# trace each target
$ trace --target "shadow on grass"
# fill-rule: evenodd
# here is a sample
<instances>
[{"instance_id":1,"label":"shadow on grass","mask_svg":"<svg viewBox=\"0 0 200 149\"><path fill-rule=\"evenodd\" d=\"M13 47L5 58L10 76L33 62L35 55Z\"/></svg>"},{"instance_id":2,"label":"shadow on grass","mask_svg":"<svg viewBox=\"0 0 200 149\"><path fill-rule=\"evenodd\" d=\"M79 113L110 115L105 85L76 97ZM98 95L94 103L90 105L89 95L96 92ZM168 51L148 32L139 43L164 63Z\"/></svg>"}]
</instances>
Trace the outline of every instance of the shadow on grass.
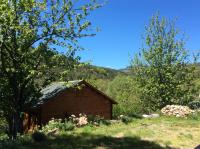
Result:
<instances>
[{"instance_id":1,"label":"shadow on grass","mask_svg":"<svg viewBox=\"0 0 200 149\"><path fill-rule=\"evenodd\" d=\"M170 149L170 147L163 147L153 142L141 140L140 138L134 137L126 137L118 138L106 136L97 135L93 135L84 133L85 134L75 135L66 135L58 137L56 137L53 139L47 139L46 141L40 142L26 141L7 144L4 144L3 148L8 149L91 149L95 148L108 149Z\"/></svg>"}]
</instances>

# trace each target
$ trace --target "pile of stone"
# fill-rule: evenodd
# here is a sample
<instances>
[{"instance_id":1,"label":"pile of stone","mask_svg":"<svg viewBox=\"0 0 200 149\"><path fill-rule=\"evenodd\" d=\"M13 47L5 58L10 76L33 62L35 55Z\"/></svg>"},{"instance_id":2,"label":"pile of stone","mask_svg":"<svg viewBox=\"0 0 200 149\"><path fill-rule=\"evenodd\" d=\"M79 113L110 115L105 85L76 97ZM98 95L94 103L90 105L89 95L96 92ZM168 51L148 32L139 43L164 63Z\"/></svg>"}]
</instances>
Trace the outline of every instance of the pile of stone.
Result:
<instances>
[{"instance_id":1,"label":"pile of stone","mask_svg":"<svg viewBox=\"0 0 200 149\"><path fill-rule=\"evenodd\" d=\"M192 110L188 107L187 106L173 105L169 105L165 106L165 107L161 109L161 112L165 115L172 116L181 117L185 117L190 114L195 112L193 111L195 110Z\"/></svg>"}]
</instances>

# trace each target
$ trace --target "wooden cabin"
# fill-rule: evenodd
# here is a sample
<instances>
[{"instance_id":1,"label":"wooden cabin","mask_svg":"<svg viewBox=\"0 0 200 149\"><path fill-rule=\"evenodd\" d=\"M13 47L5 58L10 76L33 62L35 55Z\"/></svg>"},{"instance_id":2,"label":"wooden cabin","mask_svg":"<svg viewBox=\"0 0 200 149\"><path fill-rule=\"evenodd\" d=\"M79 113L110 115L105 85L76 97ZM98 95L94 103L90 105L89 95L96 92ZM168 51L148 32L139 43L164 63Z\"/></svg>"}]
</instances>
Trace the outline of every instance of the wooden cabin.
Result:
<instances>
[{"instance_id":1,"label":"wooden cabin","mask_svg":"<svg viewBox=\"0 0 200 149\"><path fill-rule=\"evenodd\" d=\"M37 104L27 110L24 119L24 123L23 123L25 131L32 130L40 126L47 124L49 120L53 118L58 119L63 119L68 117L72 115L72 114L76 115L83 114L96 116L97 115L106 119L112 119L112 114L113 104L117 103L112 99L85 81L81 80L79 81L70 81L66 83L64 82L56 82L51 84L45 88L41 91L42 95Z\"/></svg>"}]
</instances>

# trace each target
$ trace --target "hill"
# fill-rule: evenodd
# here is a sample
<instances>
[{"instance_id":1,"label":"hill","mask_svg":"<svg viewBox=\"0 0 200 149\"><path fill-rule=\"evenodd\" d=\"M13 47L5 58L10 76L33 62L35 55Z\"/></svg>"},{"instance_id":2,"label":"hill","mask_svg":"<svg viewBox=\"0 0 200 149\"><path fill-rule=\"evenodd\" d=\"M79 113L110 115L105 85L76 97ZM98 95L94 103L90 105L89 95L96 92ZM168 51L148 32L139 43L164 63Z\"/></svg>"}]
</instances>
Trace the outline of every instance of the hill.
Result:
<instances>
[{"instance_id":1,"label":"hill","mask_svg":"<svg viewBox=\"0 0 200 149\"><path fill-rule=\"evenodd\" d=\"M128 75L128 73L124 71L120 70L118 70L110 68L103 67L91 65L86 65L84 66L83 66L71 71L69 75L69 76L71 80L84 79L101 79L110 80L114 79L117 75Z\"/></svg>"}]
</instances>

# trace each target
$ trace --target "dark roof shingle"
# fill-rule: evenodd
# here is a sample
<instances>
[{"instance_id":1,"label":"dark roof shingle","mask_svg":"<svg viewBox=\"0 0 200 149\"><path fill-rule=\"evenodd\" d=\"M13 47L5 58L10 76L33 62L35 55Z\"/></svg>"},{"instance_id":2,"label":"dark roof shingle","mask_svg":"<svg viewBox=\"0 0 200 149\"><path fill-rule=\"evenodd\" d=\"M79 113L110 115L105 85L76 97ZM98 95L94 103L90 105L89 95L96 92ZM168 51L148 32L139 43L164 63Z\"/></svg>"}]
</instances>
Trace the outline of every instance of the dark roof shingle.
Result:
<instances>
[{"instance_id":1,"label":"dark roof shingle","mask_svg":"<svg viewBox=\"0 0 200 149\"><path fill-rule=\"evenodd\" d=\"M57 95L61 92L67 89L68 88L74 87L78 85L79 85L80 82L82 82L82 80L73 80L75 81L61 82L54 82L49 85L43 89L41 91L42 96L40 97L38 102L37 105L41 105L49 99L56 96Z\"/></svg>"},{"instance_id":2,"label":"dark roof shingle","mask_svg":"<svg viewBox=\"0 0 200 149\"><path fill-rule=\"evenodd\" d=\"M56 82L52 83L43 89L41 91L42 96L39 99L39 100L36 105L33 106L33 108L36 108L40 106L49 100L56 96L61 92L67 89L74 87L76 87L82 84L82 83L86 84L102 95L106 97L108 99L114 104L118 103L100 91L95 88L91 85L85 81L83 80L73 80L75 81L61 82Z\"/></svg>"}]
</instances>

